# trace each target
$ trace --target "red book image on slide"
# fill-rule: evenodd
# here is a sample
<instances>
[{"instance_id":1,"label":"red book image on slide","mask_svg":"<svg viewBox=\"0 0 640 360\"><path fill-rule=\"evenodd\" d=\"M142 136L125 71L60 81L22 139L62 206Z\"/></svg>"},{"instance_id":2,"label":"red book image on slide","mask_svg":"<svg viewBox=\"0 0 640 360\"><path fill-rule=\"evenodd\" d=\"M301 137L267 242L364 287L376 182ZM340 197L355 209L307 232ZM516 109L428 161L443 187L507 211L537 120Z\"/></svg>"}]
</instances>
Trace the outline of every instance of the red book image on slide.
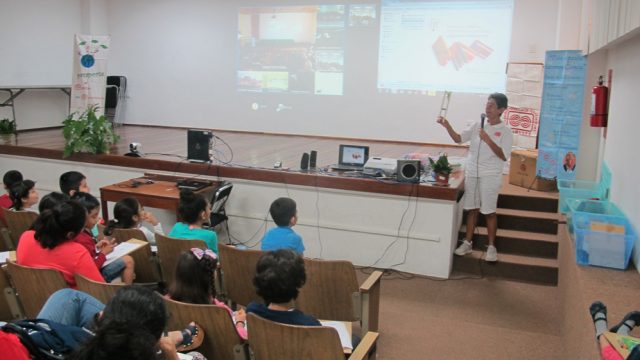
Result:
<instances>
[{"instance_id":1,"label":"red book image on slide","mask_svg":"<svg viewBox=\"0 0 640 360\"><path fill-rule=\"evenodd\" d=\"M439 36L433 44L432 47L434 53L438 62L442 66L446 66L446 65L450 59L449 49L447 45L442 36Z\"/></svg>"},{"instance_id":2,"label":"red book image on slide","mask_svg":"<svg viewBox=\"0 0 640 360\"><path fill-rule=\"evenodd\" d=\"M481 41L476 40L469 46L457 41L448 47L446 42L442 36L438 36L436 40L432 45L432 49L436 58L436 59L441 66L446 66L450 60L451 61L456 71L461 69L466 64L471 62L477 57L485 60L494 50Z\"/></svg>"},{"instance_id":3,"label":"red book image on slide","mask_svg":"<svg viewBox=\"0 0 640 360\"><path fill-rule=\"evenodd\" d=\"M470 47L475 54L479 57L483 59L486 59L493 51L494 50L481 41L477 40L475 40L471 45Z\"/></svg>"}]
</instances>

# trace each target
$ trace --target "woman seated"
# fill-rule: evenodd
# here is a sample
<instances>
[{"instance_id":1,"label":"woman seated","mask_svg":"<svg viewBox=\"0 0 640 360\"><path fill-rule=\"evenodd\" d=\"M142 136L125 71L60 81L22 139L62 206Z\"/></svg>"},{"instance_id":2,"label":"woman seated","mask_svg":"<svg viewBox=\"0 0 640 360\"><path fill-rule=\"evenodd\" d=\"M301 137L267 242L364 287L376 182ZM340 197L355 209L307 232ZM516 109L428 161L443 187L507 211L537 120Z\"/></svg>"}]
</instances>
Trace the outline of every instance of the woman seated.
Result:
<instances>
[{"instance_id":1,"label":"woman seated","mask_svg":"<svg viewBox=\"0 0 640 360\"><path fill-rule=\"evenodd\" d=\"M72 240L82 231L85 224L87 213L83 206L74 201L63 201L40 214L34 223L31 230L25 231L20 238L16 256L18 264L31 267L54 269L60 271L70 287L75 288L76 284L73 274L79 274L97 282L105 282L87 249Z\"/></svg>"},{"instance_id":2,"label":"woman seated","mask_svg":"<svg viewBox=\"0 0 640 360\"><path fill-rule=\"evenodd\" d=\"M173 300L195 304L213 304L227 310L232 318L236 327L238 333L242 339L247 339L246 320L246 315L243 309L234 312L226 305L222 302L216 299L215 280L215 271L217 267L217 255L212 251L208 249L204 250L197 248L193 248L189 251L183 251L181 254L177 264L173 283L170 287L168 297Z\"/></svg>"},{"instance_id":3,"label":"woman seated","mask_svg":"<svg viewBox=\"0 0 640 360\"><path fill-rule=\"evenodd\" d=\"M113 210L114 215L114 219L108 221L107 225L104 231L104 236L111 236L114 229L138 229L142 231L147 241L152 245L156 244L154 232L165 235L161 224L151 212L145 211L144 207L135 198L129 197L121 200L116 203ZM153 231L149 230L143 223L147 223L153 226Z\"/></svg>"},{"instance_id":4,"label":"woman seated","mask_svg":"<svg viewBox=\"0 0 640 360\"><path fill-rule=\"evenodd\" d=\"M218 253L217 238L215 231L203 229L203 224L209 221L211 208L209 203L202 194L195 193L190 190L186 189L181 191L178 211L182 222L176 223L169 234L170 237L184 239L197 239L205 241L207 247L217 254Z\"/></svg>"},{"instance_id":5,"label":"woman seated","mask_svg":"<svg viewBox=\"0 0 640 360\"><path fill-rule=\"evenodd\" d=\"M300 289L306 281L306 275L303 258L291 249L282 249L266 253L260 258L256 267L256 274L253 281L257 293L267 305L255 303L248 304L246 312L250 312L272 321L293 325L320 326L320 322L315 318L302 312L294 307L294 301L297 297Z\"/></svg>"}]
</instances>

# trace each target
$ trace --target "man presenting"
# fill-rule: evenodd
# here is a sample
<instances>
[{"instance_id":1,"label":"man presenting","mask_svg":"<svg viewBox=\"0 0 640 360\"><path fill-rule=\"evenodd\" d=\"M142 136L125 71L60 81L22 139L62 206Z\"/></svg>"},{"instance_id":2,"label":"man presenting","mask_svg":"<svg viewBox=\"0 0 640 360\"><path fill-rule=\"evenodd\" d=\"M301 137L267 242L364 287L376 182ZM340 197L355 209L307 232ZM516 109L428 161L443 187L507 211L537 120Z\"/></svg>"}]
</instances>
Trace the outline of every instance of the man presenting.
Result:
<instances>
[{"instance_id":1,"label":"man presenting","mask_svg":"<svg viewBox=\"0 0 640 360\"><path fill-rule=\"evenodd\" d=\"M485 108L486 117L482 114L481 123L475 123L459 134L452 127L446 118L439 116L437 122L445 128L452 139L457 143L471 142L465 168L465 180L464 209L468 211L466 222L466 232L464 242L454 251L456 255L462 256L472 252L472 242L479 211L486 217L489 244L485 257L486 262L494 262L498 260L495 244L497 229L497 219L496 212L498 195L501 187L503 166L505 161L510 157L513 136L510 128L501 121L501 116L508 106L508 99L503 93L492 93L488 98Z\"/></svg>"}]
</instances>

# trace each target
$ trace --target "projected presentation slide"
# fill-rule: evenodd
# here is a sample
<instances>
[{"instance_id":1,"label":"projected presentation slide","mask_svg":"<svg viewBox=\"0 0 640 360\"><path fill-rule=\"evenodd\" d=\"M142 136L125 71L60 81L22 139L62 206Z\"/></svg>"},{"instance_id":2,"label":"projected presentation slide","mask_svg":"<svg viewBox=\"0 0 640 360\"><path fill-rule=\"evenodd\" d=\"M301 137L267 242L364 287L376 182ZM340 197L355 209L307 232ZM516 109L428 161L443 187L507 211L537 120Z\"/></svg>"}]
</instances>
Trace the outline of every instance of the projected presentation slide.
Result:
<instances>
[{"instance_id":1,"label":"projected presentation slide","mask_svg":"<svg viewBox=\"0 0 640 360\"><path fill-rule=\"evenodd\" d=\"M238 23L238 58L237 87L239 91L267 93L282 93L328 95L344 95L344 72L346 33L350 27L361 26L369 26L375 18L376 6L359 5L350 12L347 5L316 5L310 6L249 7L239 8Z\"/></svg>"},{"instance_id":2,"label":"projected presentation slide","mask_svg":"<svg viewBox=\"0 0 640 360\"><path fill-rule=\"evenodd\" d=\"M505 70L509 54L513 6L513 0L443 1L417 1L383 0L380 17L379 57L378 62L378 91L385 93L413 94L435 91L446 91L478 93L504 92L506 80Z\"/></svg>"}]
</instances>

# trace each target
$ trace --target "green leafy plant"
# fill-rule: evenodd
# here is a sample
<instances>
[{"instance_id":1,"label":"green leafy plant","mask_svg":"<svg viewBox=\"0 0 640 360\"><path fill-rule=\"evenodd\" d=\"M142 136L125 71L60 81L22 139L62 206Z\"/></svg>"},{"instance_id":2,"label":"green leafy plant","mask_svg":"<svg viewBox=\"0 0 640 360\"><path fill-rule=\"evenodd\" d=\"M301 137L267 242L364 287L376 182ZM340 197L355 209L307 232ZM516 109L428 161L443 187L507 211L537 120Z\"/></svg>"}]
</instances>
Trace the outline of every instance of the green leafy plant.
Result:
<instances>
[{"instance_id":1,"label":"green leafy plant","mask_svg":"<svg viewBox=\"0 0 640 360\"><path fill-rule=\"evenodd\" d=\"M69 115L63 122L63 135L65 140L64 155L65 158L76 152L86 152L94 154L102 153L106 153L111 145L118 142L120 138L114 131L113 126L104 115L96 116L97 105L92 105L79 115L75 112Z\"/></svg>"},{"instance_id":2,"label":"green leafy plant","mask_svg":"<svg viewBox=\"0 0 640 360\"><path fill-rule=\"evenodd\" d=\"M449 174L451 173L453 169L449 162L448 163L448 159L447 155L440 155L440 157L435 161L431 158L429 158L429 160L431 168L435 173L440 174Z\"/></svg>"},{"instance_id":3,"label":"green leafy plant","mask_svg":"<svg viewBox=\"0 0 640 360\"><path fill-rule=\"evenodd\" d=\"M16 125L15 120L10 120L7 118L5 118L0 120L0 134L11 134L15 133L16 129Z\"/></svg>"}]
</instances>

